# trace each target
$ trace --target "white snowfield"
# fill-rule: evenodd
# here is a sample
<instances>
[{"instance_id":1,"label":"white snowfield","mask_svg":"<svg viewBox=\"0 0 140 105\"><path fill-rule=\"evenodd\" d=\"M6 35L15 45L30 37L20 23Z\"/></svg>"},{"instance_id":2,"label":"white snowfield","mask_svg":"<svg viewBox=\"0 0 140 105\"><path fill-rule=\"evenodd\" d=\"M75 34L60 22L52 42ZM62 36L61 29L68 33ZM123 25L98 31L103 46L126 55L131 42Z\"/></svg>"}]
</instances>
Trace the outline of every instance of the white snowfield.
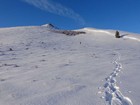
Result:
<instances>
[{"instance_id":1,"label":"white snowfield","mask_svg":"<svg viewBox=\"0 0 140 105\"><path fill-rule=\"evenodd\" d=\"M43 26L31 26L25 27L3 28L0 29L0 105L140 105L140 40L140 36L138 35L125 32L120 32L123 38L115 38L115 31L111 30L101 30L90 28L85 28L78 31L83 31L87 34L81 34L74 36L69 36L59 33L53 32L54 28L49 28L47 24Z\"/></svg>"}]
</instances>

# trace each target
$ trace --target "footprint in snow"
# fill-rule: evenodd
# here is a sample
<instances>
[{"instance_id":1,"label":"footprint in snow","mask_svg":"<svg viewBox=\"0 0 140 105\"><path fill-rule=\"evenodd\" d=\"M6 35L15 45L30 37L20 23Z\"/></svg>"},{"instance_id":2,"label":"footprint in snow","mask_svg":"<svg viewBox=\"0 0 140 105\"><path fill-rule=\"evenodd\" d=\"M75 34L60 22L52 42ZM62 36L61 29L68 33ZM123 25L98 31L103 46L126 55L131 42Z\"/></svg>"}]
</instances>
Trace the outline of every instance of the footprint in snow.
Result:
<instances>
[{"instance_id":1,"label":"footprint in snow","mask_svg":"<svg viewBox=\"0 0 140 105\"><path fill-rule=\"evenodd\" d=\"M133 104L130 98L124 96L121 92L118 86L117 87L117 82L116 78L122 70L122 66L121 63L118 62L119 59L120 61L120 55L121 54L117 53L115 55L114 53L114 58L115 58L113 62L113 63L115 66L115 68L113 72L106 78L106 84L105 82L103 92L105 96L103 96L108 104L109 105L133 105Z\"/></svg>"}]
</instances>

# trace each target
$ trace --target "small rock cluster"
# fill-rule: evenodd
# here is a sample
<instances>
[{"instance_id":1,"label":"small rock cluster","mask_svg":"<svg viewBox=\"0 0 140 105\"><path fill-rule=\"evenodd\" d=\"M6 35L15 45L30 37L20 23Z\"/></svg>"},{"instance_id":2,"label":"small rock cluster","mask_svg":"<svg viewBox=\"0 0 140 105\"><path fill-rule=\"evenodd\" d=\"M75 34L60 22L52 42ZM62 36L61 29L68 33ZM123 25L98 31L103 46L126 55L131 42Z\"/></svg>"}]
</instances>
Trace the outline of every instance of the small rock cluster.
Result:
<instances>
[{"instance_id":1,"label":"small rock cluster","mask_svg":"<svg viewBox=\"0 0 140 105\"><path fill-rule=\"evenodd\" d=\"M55 30L52 32L63 34L70 36L75 36L81 34L86 34L86 32L82 31L76 31L64 30Z\"/></svg>"}]
</instances>

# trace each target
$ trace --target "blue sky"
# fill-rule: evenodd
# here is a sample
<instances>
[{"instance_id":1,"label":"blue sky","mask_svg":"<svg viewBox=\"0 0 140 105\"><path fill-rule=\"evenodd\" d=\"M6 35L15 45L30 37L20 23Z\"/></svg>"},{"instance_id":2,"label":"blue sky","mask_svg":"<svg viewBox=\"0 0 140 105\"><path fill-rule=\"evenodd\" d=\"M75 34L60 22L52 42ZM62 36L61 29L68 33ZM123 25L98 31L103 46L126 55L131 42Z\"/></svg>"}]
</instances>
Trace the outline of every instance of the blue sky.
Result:
<instances>
[{"instance_id":1,"label":"blue sky","mask_svg":"<svg viewBox=\"0 0 140 105\"><path fill-rule=\"evenodd\" d=\"M91 27L103 29L115 29L127 31L132 32L140 33L140 28L139 30L140 24L140 0L1 0L0 3L0 27L6 27L21 26L36 25L40 25L48 23L50 23L54 24L59 27L65 29L76 29L84 27Z\"/></svg>"}]
</instances>

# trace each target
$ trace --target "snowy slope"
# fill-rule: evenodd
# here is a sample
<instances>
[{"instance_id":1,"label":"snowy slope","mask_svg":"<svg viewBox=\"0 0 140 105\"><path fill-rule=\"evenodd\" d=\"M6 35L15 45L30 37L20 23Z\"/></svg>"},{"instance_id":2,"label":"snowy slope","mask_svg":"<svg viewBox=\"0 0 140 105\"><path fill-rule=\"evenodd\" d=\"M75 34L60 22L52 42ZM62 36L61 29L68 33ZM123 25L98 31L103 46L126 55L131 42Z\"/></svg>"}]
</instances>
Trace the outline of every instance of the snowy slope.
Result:
<instances>
[{"instance_id":1,"label":"snowy slope","mask_svg":"<svg viewBox=\"0 0 140 105\"><path fill-rule=\"evenodd\" d=\"M0 105L139 105L140 101L140 87L139 89L140 83L140 70L139 72L140 64L140 36L138 35L125 32L121 32L122 38L116 39L114 36L115 31L111 30L101 30L90 28L85 28L78 31L83 31L87 33L74 36L69 36L51 31L50 28L43 26L30 26L28 27L2 28L0 30Z\"/></svg>"},{"instance_id":2,"label":"snowy slope","mask_svg":"<svg viewBox=\"0 0 140 105\"><path fill-rule=\"evenodd\" d=\"M49 29L59 29L57 27L50 23L48 24L41 25Z\"/></svg>"}]
</instances>

